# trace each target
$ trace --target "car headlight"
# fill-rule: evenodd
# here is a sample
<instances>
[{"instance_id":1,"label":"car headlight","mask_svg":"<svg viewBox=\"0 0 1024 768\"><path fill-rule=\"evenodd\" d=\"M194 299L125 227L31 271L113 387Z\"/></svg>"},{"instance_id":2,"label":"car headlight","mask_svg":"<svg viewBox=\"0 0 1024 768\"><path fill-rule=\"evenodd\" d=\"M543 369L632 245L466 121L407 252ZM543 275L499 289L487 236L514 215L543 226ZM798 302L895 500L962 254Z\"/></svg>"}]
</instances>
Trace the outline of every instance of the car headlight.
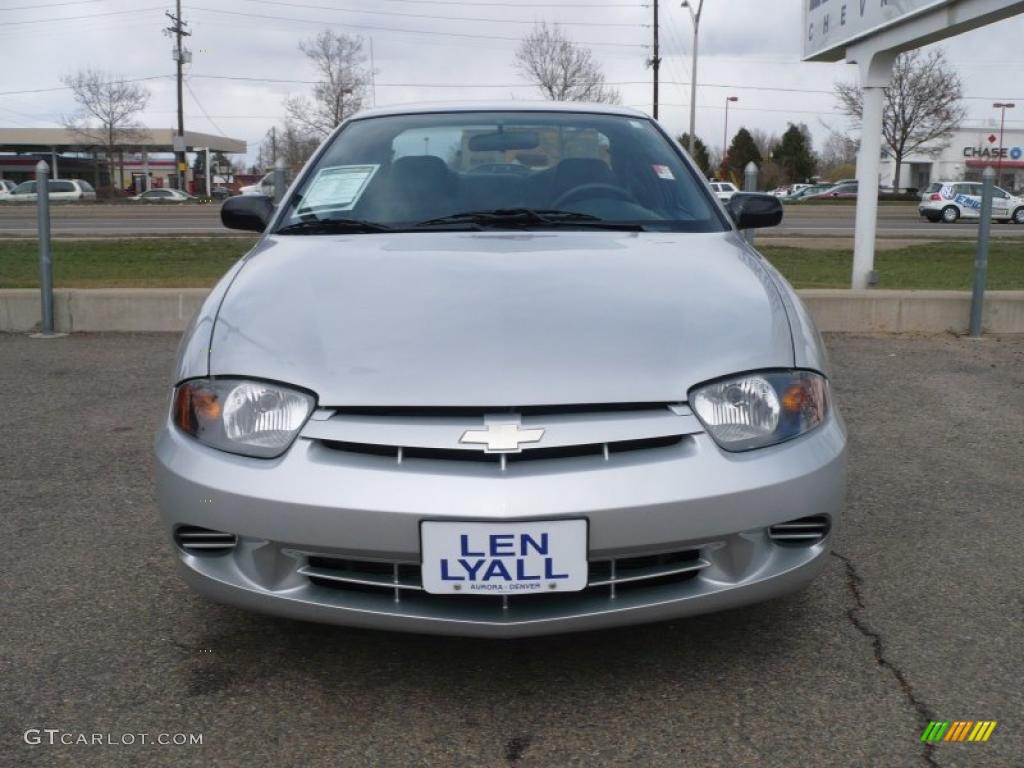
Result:
<instances>
[{"instance_id":1,"label":"car headlight","mask_svg":"<svg viewBox=\"0 0 1024 768\"><path fill-rule=\"evenodd\" d=\"M190 380L179 385L174 392L173 420L178 427L204 444L225 451L254 457L269 458L280 456L291 444L304 424L315 405L315 398L308 393L281 385L249 380L215 378Z\"/></svg>"},{"instance_id":2,"label":"car headlight","mask_svg":"<svg viewBox=\"0 0 1024 768\"><path fill-rule=\"evenodd\" d=\"M770 371L743 375L698 386L689 392L689 403L709 434L722 449L729 451L744 451L777 444L809 432L825 420L829 408L827 380L819 374L808 371Z\"/></svg>"}]
</instances>

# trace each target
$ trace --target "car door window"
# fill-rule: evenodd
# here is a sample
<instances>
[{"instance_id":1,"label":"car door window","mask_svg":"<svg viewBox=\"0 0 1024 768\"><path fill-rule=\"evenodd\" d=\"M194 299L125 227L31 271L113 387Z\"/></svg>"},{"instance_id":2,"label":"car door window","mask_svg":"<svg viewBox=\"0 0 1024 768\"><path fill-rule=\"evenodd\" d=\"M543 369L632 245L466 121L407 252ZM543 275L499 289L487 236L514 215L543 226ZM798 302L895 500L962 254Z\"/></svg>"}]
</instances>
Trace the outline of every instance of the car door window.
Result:
<instances>
[{"instance_id":1,"label":"car door window","mask_svg":"<svg viewBox=\"0 0 1024 768\"><path fill-rule=\"evenodd\" d=\"M73 183L69 181L61 181L57 180L55 181L50 181L48 188L50 194L57 193L73 193L77 191Z\"/></svg>"}]
</instances>

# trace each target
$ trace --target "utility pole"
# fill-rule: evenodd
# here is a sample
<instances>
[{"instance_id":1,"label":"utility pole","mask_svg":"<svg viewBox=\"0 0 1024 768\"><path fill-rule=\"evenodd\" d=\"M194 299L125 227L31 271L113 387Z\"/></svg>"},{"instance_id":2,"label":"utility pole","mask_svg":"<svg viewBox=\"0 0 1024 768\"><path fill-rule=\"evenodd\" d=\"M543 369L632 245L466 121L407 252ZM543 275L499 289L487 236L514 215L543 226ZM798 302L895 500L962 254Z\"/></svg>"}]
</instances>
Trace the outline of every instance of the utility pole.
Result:
<instances>
[{"instance_id":1,"label":"utility pole","mask_svg":"<svg viewBox=\"0 0 1024 768\"><path fill-rule=\"evenodd\" d=\"M653 0L653 54L650 62L653 72L653 117L658 120L659 114L659 73L661 60L660 56L659 39L659 4L658 0Z\"/></svg>"},{"instance_id":2,"label":"utility pole","mask_svg":"<svg viewBox=\"0 0 1024 768\"><path fill-rule=\"evenodd\" d=\"M690 109L689 144L688 151L692 157L695 150L696 106L697 90L699 29L704 0L695 0L697 4L696 10L688 0L683 0L682 7L688 8L693 26L693 40Z\"/></svg>"},{"instance_id":3,"label":"utility pole","mask_svg":"<svg viewBox=\"0 0 1024 768\"><path fill-rule=\"evenodd\" d=\"M184 179L187 162L185 150L184 136L183 93L183 68L186 61L186 57L190 57L190 52L183 48L182 39L192 34L185 30L185 25L182 20L181 0L176 0L176 16L166 11L165 15L172 20L172 26L165 29L165 34L176 37L176 46L173 56L177 66L177 114L178 124L175 150L178 184L178 189L184 191L185 187Z\"/></svg>"},{"instance_id":4,"label":"utility pole","mask_svg":"<svg viewBox=\"0 0 1024 768\"><path fill-rule=\"evenodd\" d=\"M277 145L276 126L272 126L270 130L271 136L271 150L272 156L271 161L271 165L275 165L277 158Z\"/></svg>"}]
</instances>

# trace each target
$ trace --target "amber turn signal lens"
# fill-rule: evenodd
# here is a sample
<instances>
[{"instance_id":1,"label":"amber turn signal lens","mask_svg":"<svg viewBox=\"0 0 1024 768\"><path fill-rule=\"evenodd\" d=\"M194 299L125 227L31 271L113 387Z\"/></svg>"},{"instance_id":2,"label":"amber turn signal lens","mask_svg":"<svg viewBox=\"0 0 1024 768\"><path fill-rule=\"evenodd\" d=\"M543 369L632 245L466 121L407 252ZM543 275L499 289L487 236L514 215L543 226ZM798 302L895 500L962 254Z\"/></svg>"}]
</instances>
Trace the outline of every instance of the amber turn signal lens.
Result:
<instances>
[{"instance_id":1,"label":"amber turn signal lens","mask_svg":"<svg viewBox=\"0 0 1024 768\"><path fill-rule=\"evenodd\" d=\"M807 395L803 383L796 383L788 388L783 395L782 400L782 405L784 410L790 412L798 412L802 410L807 400Z\"/></svg>"},{"instance_id":2,"label":"amber turn signal lens","mask_svg":"<svg viewBox=\"0 0 1024 768\"><path fill-rule=\"evenodd\" d=\"M222 411L221 404L216 392L191 382L187 382L179 386L175 394L174 413L174 420L177 426L189 434L194 436L198 433L200 424L216 420L220 418Z\"/></svg>"}]
</instances>

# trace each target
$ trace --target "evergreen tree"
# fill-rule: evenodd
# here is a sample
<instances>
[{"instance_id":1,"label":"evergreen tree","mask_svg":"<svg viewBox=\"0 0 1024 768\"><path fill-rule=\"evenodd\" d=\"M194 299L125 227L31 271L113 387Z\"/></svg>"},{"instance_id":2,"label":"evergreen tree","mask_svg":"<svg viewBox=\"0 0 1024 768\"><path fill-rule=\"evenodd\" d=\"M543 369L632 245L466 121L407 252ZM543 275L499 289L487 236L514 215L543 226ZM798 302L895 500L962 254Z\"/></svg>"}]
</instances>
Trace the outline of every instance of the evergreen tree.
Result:
<instances>
[{"instance_id":1,"label":"evergreen tree","mask_svg":"<svg viewBox=\"0 0 1024 768\"><path fill-rule=\"evenodd\" d=\"M695 136L694 141L694 150L693 159L696 163L704 175L709 178L712 176L712 171L708 148L700 138ZM689 133L684 133L676 139L682 147L688 150L689 144Z\"/></svg>"},{"instance_id":2,"label":"evergreen tree","mask_svg":"<svg viewBox=\"0 0 1024 768\"><path fill-rule=\"evenodd\" d=\"M790 123L789 127L783 135L781 140L773 149L774 159L783 169L785 179L787 183L805 182L815 175L817 163L811 147L811 143L806 126L798 126Z\"/></svg>"},{"instance_id":3,"label":"evergreen tree","mask_svg":"<svg viewBox=\"0 0 1024 768\"><path fill-rule=\"evenodd\" d=\"M750 132L745 128L740 128L731 143L723 164L730 177L739 184L742 184L745 168L750 161L760 166L763 158Z\"/></svg>"}]
</instances>

